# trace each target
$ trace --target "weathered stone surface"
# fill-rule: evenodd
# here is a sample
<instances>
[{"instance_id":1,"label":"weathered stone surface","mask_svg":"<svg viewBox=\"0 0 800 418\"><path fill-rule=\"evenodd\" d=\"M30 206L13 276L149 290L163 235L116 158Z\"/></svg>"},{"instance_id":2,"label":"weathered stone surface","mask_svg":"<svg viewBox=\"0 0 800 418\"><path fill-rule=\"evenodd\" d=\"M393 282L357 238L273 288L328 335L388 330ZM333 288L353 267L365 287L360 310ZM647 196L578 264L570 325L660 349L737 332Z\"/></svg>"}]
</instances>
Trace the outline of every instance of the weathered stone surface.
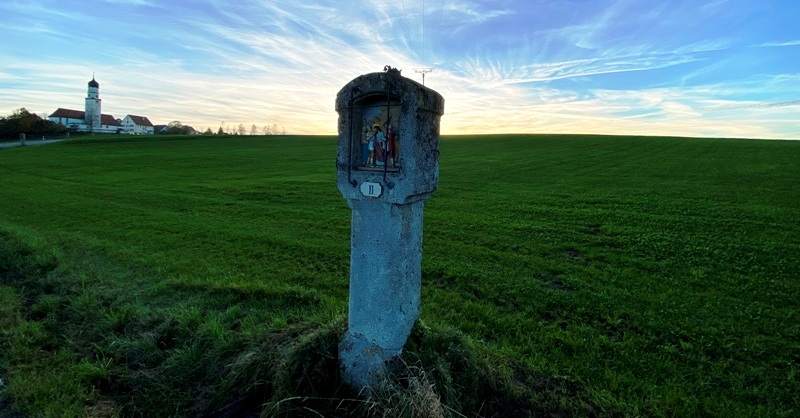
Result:
<instances>
[{"instance_id":1,"label":"weathered stone surface","mask_svg":"<svg viewBox=\"0 0 800 418\"><path fill-rule=\"evenodd\" d=\"M337 184L352 210L350 288L348 330L338 348L344 381L357 390L376 384L387 363L401 354L412 327L419 315L424 200L438 187L439 123L445 101L438 93L402 76L395 69L387 72L363 75L348 83L337 95L336 108L339 114L339 137L337 157Z\"/></svg>"}]
</instances>

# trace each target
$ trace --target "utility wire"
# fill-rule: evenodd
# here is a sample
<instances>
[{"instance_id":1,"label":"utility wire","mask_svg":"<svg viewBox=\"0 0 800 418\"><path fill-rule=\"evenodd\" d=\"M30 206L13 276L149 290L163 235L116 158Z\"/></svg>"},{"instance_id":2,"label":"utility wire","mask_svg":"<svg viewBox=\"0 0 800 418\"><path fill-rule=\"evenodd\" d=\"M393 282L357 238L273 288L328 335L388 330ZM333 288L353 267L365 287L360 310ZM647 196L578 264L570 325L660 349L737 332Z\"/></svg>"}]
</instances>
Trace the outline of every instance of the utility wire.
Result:
<instances>
[{"instance_id":1,"label":"utility wire","mask_svg":"<svg viewBox=\"0 0 800 418\"><path fill-rule=\"evenodd\" d=\"M404 0L402 0L403 16L406 28L408 44L410 45L411 41L410 28L405 7Z\"/></svg>"},{"instance_id":2,"label":"utility wire","mask_svg":"<svg viewBox=\"0 0 800 418\"><path fill-rule=\"evenodd\" d=\"M426 64L425 55L425 19L426 15L425 6L425 0L423 0L422 3L422 47L421 60L424 66ZM433 71L435 69L428 67L424 67L415 69L415 72L422 74L422 81L423 87L425 84L425 75Z\"/></svg>"},{"instance_id":3,"label":"utility wire","mask_svg":"<svg viewBox=\"0 0 800 418\"><path fill-rule=\"evenodd\" d=\"M425 4L425 0L423 0L422 3L422 62L424 66L426 64L425 57Z\"/></svg>"},{"instance_id":4,"label":"utility wire","mask_svg":"<svg viewBox=\"0 0 800 418\"><path fill-rule=\"evenodd\" d=\"M441 3L440 13L437 26L437 30L436 35L434 39L439 39L441 35L441 27L443 16L443 11L445 2L446 1L442 0ZM432 46L432 51L433 49L433 44Z\"/></svg>"}]
</instances>

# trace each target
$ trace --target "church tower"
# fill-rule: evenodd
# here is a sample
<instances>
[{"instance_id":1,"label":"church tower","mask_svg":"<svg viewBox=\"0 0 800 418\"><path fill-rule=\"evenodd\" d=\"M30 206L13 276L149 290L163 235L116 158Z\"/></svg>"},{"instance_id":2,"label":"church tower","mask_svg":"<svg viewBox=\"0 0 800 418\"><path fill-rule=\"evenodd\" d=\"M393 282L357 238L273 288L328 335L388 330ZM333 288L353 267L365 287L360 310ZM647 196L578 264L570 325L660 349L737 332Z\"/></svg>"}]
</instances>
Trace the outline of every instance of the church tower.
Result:
<instances>
[{"instance_id":1,"label":"church tower","mask_svg":"<svg viewBox=\"0 0 800 418\"><path fill-rule=\"evenodd\" d=\"M95 80L93 74L93 79L88 84L88 94L85 100L85 122L92 130L100 128L101 124L101 100L99 97L99 83Z\"/></svg>"}]
</instances>

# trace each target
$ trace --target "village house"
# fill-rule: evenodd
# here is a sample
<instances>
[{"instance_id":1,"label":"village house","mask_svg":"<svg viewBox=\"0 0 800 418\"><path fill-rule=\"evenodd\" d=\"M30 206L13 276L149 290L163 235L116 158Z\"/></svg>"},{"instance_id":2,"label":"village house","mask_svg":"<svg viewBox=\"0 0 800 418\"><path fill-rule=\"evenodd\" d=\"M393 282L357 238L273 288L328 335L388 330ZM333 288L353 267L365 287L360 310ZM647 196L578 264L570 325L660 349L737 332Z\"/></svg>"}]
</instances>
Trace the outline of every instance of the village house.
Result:
<instances>
[{"instance_id":1,"label":"village house","mask_svg":"<svg viewBox=\"0 0 800 418\"><path fill-rule=\"evenodd\" d=\"M154 126L147 117L131 115L127 115L121 122L123 130L121 133L137 135L150 135L154 134Z\"/></svg>"}]
</instances>

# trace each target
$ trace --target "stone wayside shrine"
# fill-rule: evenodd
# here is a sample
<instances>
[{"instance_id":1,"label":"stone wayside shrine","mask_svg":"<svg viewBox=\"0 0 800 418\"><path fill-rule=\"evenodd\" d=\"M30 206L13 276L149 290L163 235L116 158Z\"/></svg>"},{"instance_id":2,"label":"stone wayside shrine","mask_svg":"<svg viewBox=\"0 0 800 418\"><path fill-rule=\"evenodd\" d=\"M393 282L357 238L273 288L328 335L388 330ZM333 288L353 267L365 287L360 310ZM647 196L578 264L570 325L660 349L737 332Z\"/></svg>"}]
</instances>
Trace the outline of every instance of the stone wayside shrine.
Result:
<instances>
[{"instance_id":1,"label":"stone wayside shrine","mask_svg":"<svg viewBox=\"0 0 800 418\"><path fill-rule=\"evenodd\" d=\"M339 115L338 130L337 175L338 188L352 209L350 278L348 329L339 346L339 359L343 380L356 391L377 384L388 363L400 355L419 313L420 299L423 221L423 210L426 199L438 188L440 119L444 109L444 98L436 92L402 76L399 71L386 66L383 73L371 73L356 78L341 89L336 98L336 109Z\"/></svg>"}]
</instances>

